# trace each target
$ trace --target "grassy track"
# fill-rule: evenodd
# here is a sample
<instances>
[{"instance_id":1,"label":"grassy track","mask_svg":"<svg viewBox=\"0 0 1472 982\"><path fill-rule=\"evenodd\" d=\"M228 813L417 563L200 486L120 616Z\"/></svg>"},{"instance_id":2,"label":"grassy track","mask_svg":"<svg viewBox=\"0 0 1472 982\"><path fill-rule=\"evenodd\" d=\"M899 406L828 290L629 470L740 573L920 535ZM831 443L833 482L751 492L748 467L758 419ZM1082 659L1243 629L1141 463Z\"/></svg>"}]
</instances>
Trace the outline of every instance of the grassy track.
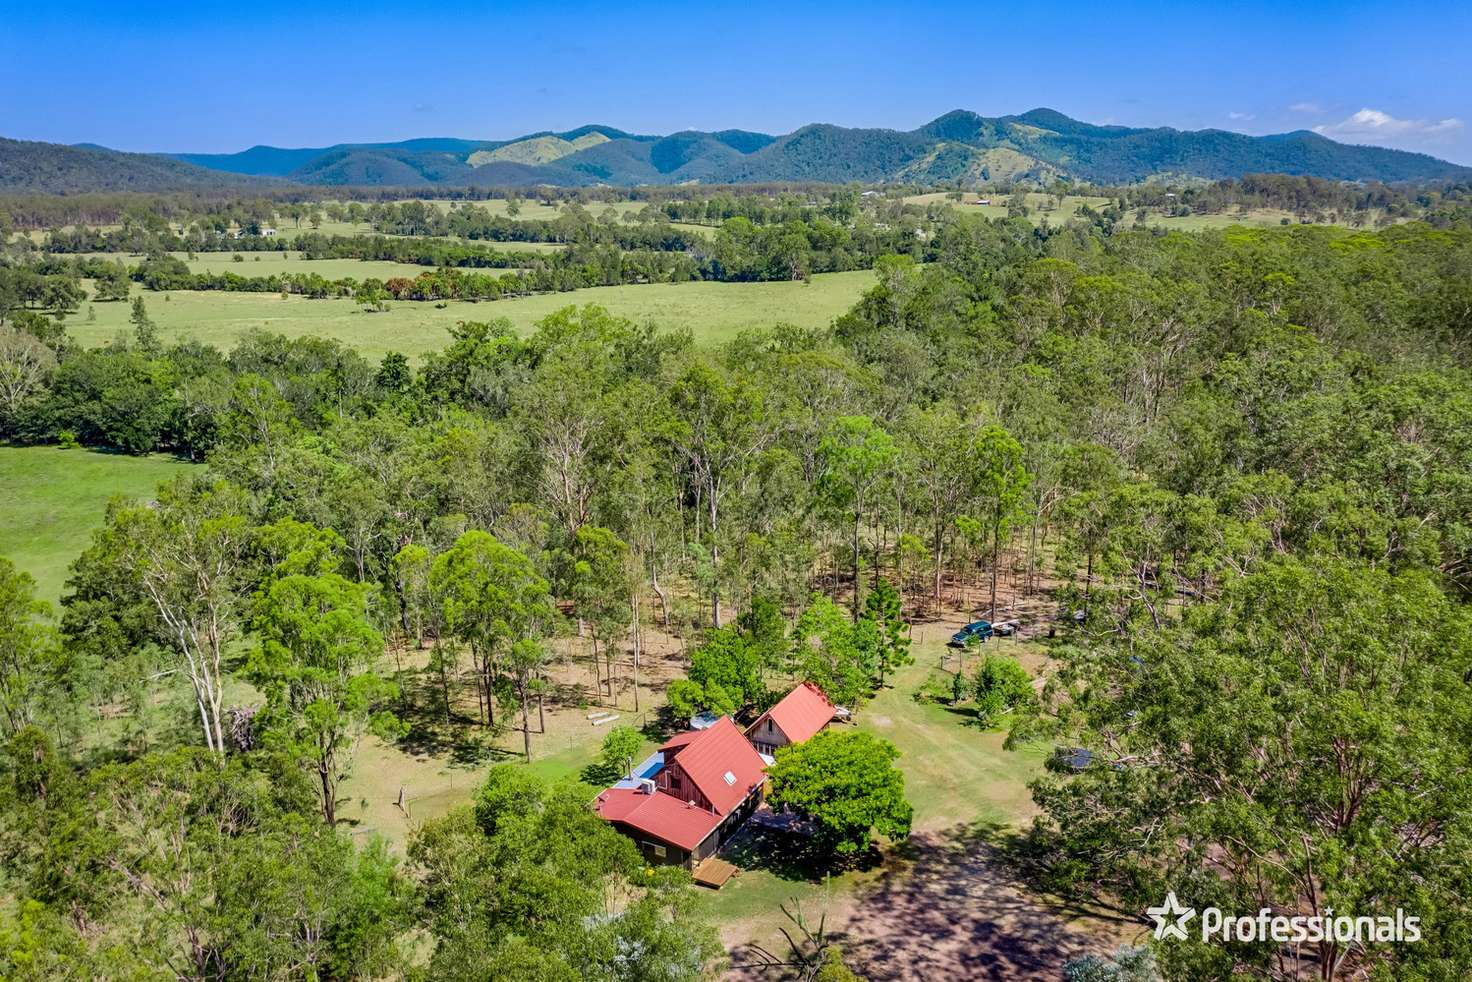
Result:
<instances>
[{"instance_id":1,"label":"grassy track","mask_svg":"<svg viewBox=\"0 0 1472 982\"><path fill-rule=\"evenodd\" d=\"M600 304L616 315L669 328L689 327L700 343L718 343L733 338L739 331L785 322L804 327L823 327L851 307L874 280L868 271L816 275L811 282L646 284L599 288L474 304L454 301L441 308L432 303L398 302L384 313L363 313L352 300L316 300L272 294L209 292L141 293L164 341L189 336L227 349L247 329L260 328L293 336L310 334L338 339L375 359L390 349L414 355L442 348L448 328L461 321L506 318L524 332L547 315L567 305ZM92 303L95 320L88 320L88 304L67 319L67 328L80 343L93 347L131 329L127 303Z\"/></svg>"},{"instance_id":2,"label":"grassy track","mask_svg":"<svg viewBox=\"0 0 1472 982\"><path fill-rule=\"evenodd\" d=\"M108 499L114 496L149 498L157 484L192 466L174 458L161 455L138 457L45 447L0 447L0 554L36 579L39 597L54 603L61 595L70 562L87 546L92 530L100 525Z\"/></svg>"}]
</instances>

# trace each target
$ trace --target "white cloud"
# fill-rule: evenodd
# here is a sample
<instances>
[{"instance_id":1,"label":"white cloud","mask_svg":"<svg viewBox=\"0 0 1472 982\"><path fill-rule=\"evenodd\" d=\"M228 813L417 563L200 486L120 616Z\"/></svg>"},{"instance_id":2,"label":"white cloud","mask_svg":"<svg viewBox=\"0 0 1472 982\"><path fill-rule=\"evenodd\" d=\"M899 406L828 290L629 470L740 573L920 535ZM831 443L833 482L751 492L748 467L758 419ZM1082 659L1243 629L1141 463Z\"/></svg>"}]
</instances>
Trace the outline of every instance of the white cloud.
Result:
<instances>
[{"instance_id":1,"label":"white cloud","mask_svg":"<svg viewBox=\"0 0 1472 982\"><path fill-rule=\"evenodd\" d=\"M1465 127L1462 120L1451 117L1439 120L1399 119L1378 109L1363 108L1340 122L1315 126L1313 130L1321 135L1351 142L1376 142L1435 143L1461 131Z\"/></svg>"},{"instance_id":2,"label":"white cloud","mask_svg":"<svg viewBox=\"0 0 1472 982\"><path fill-rule=\"evenodd\" d=\"M1249 121L1255 119L1255 114L1248 112L1230 111L1226 114L1228 119L1234 121Z\"/></svg>"},{"instance_id":3,"label":"white cloud","mask_svg":"<svg viewBox=\"0 0 1472 982\"><path fill-rule=\"evenodd\" d=\"M1324 112L1323 107L1313 102L1305 101L1292 104L1287 108L1292 112L1308 114L1318 114Z\"/></svg>"}]
</instances>

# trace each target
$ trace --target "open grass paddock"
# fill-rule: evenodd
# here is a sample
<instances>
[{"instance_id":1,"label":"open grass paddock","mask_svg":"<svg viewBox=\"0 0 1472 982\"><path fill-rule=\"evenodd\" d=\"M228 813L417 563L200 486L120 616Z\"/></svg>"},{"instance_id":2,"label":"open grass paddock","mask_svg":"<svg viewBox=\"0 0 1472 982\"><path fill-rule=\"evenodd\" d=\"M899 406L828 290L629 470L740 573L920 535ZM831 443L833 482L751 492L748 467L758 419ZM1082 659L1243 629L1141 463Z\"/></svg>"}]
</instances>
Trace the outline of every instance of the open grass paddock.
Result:
<instances>
[{"instance_id":1,"label":"open grass paddock","mask_svg":"<svg viewBox=\"0 0 1472 982\"><path fill-rule=\"evenodd\" d=\"M92 531L101 524L110 497L151 498L156 485L188 469L192 465L164 454L141 457L47 447L0 447L0 554L36 579L38 597L54 604L62 594L70 563L87 547Z\"/></svg>"},{"instance_id":2,"label":"open grass paddock","mask_svg":"<svg viewBox=\"0 0 1472 982\"><path fill-rule=\"evenodd\" d=\"M367 313L349 299L312 299L268 293L140 291L164 342L190 337L227 349L244 333L254 327L291 336L312 335L337 339L374 359L393 349L413 356L444 347L448 328L459 322L508 318L518 330L530 331L536 322L567 305L601 304L615 315L668 328L689 328L701 344L728 341L745 329L766 328L784 322L807 328L823 328L852 306L874 282L871 271L819 274L809 282L640 284L598 288L477 303L451 302L442 307L430 302L393 302L387 312ZM128 303L86 303L67 319L67 329L78 342L88 347L106 343L120 332L131 332Z\"/></svg>"},{"instance_id":3,"label":"open grass paddock","mask_svg":"<svg viewBox=\"0 0 1472 982\"><path fill-rule=\"evenodd\" d=\"M191 271L197 273L232 273L242 276L266 276L282 274L316 274L328 279L352 278L358 280L370 278L414 277L435 267L387 261L344 259L326 259L304 260L299 252L246 252L242 253L220 252L195 253L191 260L186 252L173 254L187 263ZM241 256L240 262L233 259L237 255Z\"/></svg>"}]
</instances>

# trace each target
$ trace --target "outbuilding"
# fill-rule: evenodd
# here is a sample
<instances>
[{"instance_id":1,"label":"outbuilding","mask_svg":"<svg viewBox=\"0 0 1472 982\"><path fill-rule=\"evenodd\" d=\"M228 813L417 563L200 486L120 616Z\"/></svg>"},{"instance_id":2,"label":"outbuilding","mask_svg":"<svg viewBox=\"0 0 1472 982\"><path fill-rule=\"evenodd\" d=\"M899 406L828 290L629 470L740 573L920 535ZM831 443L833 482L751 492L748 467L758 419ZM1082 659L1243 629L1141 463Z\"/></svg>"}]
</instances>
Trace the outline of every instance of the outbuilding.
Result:
<instances>
[{"instance_id":1,"label":"outbuilding","mask_svg":"<svg viewBox=\"0 0 1472 982\"><path fill-rule=\"evenodd\" d=\"M823 729L838 715L838 711L819 687L811 682L804 681L755 721L746 731L746 736L758 753L771 757L779 747L804 742Z\"/></svg>"}]
</instances>

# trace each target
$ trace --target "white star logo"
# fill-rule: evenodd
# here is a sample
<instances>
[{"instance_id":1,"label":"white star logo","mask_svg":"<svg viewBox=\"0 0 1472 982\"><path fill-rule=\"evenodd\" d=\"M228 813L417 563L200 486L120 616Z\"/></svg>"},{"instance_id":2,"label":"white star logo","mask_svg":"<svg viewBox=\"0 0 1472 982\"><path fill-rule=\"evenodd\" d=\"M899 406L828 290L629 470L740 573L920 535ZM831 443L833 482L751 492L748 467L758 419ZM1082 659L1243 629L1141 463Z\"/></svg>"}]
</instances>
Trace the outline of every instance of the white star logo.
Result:
<instances>
[{"instance_id":1,"label":"white star logo","mask_svg":"<svg viewBox=\"0 0 1472 982\"><path fill-rule=\"evenodd\" d=\"M1154 938L1159 941L1169 936L1186 941L1188 936L1185 925L1196 913L1195 909L1181 905L1172 890L1167 895L1164 905L1147 909L1147 914L1155 921Z\"/></svg>"}]
</instances>

